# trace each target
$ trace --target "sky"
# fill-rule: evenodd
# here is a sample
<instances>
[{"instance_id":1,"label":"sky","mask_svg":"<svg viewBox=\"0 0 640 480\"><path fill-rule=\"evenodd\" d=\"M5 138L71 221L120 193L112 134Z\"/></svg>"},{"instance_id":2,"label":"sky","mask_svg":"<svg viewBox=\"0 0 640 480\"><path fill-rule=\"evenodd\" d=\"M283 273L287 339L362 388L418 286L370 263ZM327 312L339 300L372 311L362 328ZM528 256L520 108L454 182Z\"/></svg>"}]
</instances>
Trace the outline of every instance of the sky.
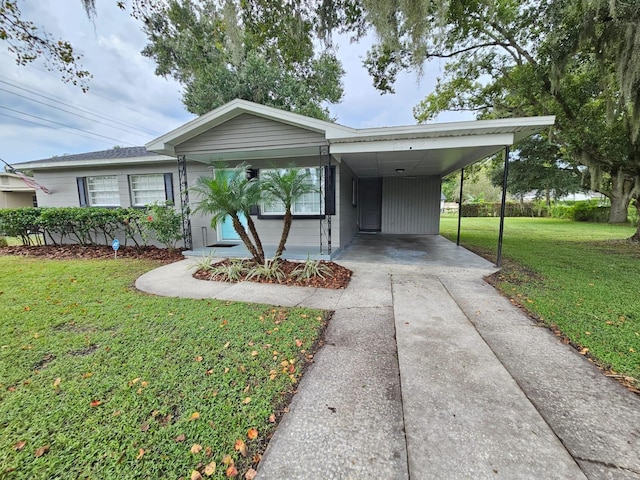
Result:
<instances>
[{"instance_id":1,"label":"sky","mask_svg":"<svg viewBox=\"0 0 640 480\"><path fill-rule=\"evenodd\" d=\"M7 50L7 43L0 40L0 157L11 164L63 155L111 149L115 146L140 146L194 118L181 104L182 88L176 81L154 75L155 63L140 54L147 41L136 21L115 6L116 0L98 0L96 22L88 20L79 0L19 0L22 15L57 38L68 40L83 57L80 64L94 76L89 82L89 92L84 94L78 86L62 83L58 71L48 71L45 63L39 60L27 66L16 66L15 60ZM338 55L347 74L343 77L344 95L341 104L328 106L339 124L357 128L416 124L411 111L433 88L443 65L428 65L420 81L414 73L401 74L396 85L396 94L379 95L362 63L371 39L353 45L345 38L337 38ZM453 112L440 115L436 121L470 120L471 116Z\"/></svg>"}]
</instances>

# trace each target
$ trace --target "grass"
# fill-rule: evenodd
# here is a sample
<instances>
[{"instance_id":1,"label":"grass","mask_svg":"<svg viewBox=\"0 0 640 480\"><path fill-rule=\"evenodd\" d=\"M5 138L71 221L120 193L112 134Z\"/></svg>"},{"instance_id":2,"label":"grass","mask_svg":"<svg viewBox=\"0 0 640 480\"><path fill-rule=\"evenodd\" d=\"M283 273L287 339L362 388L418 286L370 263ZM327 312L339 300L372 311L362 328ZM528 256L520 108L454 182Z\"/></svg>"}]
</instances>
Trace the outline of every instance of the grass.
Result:
<instances>
[{"instance_id":1,"label":"grass","mask_svg":"<svg viewBox=\"0 0 640 480\"><path fill-rule=\"evenodd\" d=\"M575 222L553 219L525 218L506 218L503 248L503 268L496 280L498 288L543 322L559 330L584 353L588 353L600 365L622 376L637 387L640 376L640 303L638 295L640 280L640 246L626 241L635 231L634 227L615 225ZM462 218L461 245L482 254L494 262L496 254L499 220L495 218ZM441 234L455 241L458 218L441 218Z\"/></svg>"},{"instance_id":2,"label":"grass","mask_svg":"<svg viewBox=\"0 0 640 480\"><path fill-rule=\"evenodd\" d=\"M0 477L10 479L76 479L191 478L192 472L216 461L216 472L210 478L226 478L225 470L233 463L241 476L260 459L256 456L263 449L300 376L306 355L310 354L326 319L322 312L305 309L282 309L259 305L215 301L160 298L136 292L132 287L135 278L158 264L140 261L72 260L61 261L0 257L0 446Z\"/></svg>"}]
</instances>

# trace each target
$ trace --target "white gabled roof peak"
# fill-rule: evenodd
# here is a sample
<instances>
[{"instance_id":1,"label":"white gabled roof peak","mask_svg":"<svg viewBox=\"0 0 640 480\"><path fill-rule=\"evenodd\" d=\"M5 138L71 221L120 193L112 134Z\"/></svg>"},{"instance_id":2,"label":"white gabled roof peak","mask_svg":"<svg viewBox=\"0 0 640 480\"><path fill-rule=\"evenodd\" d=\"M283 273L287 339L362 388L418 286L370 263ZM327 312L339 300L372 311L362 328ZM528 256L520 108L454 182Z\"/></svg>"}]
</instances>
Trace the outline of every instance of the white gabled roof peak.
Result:
<instances>
[{"instance_id":1,"label":"white gabled roof peak","mask_svg":"<svg viewBox=\"0 0 640 480\"><path fill-rule=\"evenodd\" d=\"M240 99L236 99L194 119L166 134L146 144L148 150L174 155L176 146L214 127L243 114L254 115L298 127L325 134L327 136L342 136L356 133L355 129L268 106Z\"/></svg>"}]
</instances>

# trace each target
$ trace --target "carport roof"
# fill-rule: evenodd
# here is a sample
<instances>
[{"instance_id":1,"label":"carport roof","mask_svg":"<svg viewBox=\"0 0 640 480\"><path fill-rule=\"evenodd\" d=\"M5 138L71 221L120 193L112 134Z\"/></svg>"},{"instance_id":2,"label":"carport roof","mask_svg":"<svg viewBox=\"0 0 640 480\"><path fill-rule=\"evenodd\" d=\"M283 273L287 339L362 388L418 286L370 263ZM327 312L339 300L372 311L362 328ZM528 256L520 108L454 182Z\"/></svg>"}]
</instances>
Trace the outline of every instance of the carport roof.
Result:
<instances>
[{"instance_id":1,"label":"carport roof","mask_svg":"<svg viewBox=\"0 0 640 480\"><path fill-rule=\"evenodd\" d=\"M333 158L346 163L358 177L374 177L398 175L409 176L435 175L443 176L496 153L520 140L538 132L554 123L555 117L549 116L441 123L391 127L356 129L316 119L243 100L237 99L193 120L145 145L148 150L161 154L175 156L177 146L242 114L248 114L322 134ZM279 148L252 148L245 151L215 152L216 160L250 160L259 158L296 157L318 155L318 146L286 146Z\"/></svg>"}]
</instances>

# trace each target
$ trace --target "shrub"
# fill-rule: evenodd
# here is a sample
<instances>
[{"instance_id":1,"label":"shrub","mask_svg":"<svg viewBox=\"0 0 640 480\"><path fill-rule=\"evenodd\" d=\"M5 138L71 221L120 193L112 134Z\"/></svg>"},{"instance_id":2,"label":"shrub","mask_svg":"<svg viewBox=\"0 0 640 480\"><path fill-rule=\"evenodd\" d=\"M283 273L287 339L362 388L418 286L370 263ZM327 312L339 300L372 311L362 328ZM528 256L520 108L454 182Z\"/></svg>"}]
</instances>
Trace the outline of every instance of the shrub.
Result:
<instances>
[{"instance_id":1,"label":"shrub","mask_svg":"<svg viewBox=\"0 0 640 480\"><path fill-rule=\"evenodd\" d=\"M228 261L216 266L210 266L208 271L212 280L220 276L231 282L237 282L243 279L250 271L245 265L244 259L229 259Z\"/></svg>"},{"instance_id":2,"label":"shrub","mask_svg":"<svg viewBox=\"0 0 640 480\"><path fill-rule=\"evenodd\" d=\"M147 245L150 234L154 235L160 243L171 249L175 248L177 243L181 238L181 217L172 207L155 205L146 210L134 208L64 207L1 209L0 214L0 234L20 238L24 245L32 245L34 241L33 234L43 234L54 244L77 243L83 245L109 245L117 236L124 237L124 247L130 239L138 248ZM38 243L41 237L36 236Z\"/></svg>"},{"instance_id":3,"label":"shrub","mask_svg":"<svg viewBox=\"0 0 640 480\"><path fill-rule=\"evenodd\" d=\"M317 260L311 260L309 256L308 256L307 260L303 263L299 265L292 271L291 275L295 278L303 280L308 280L315 277L325 278L327 276L332 277L333 275L332 270L325 264Z\"/></svg>"},{"instance_id":4,"label":"shrub","mask_svg":"<svg viewBox=\"0 0 640 480\"><path fill-rule=\"evenodd\" d=\"M267 280L274 280L281 281L285 279L286 275L282 269L281 269L279 260L277 258L272 260L268 260L263 264L257 264L251 268L246 278L248 280L256 278L261 278Z\"/></svg>"},{"instance_id":5,"label":"shrub","mask_svg":"<svg viewBox=\"0 0 640 480\"><path fill-rule=\"evenodd\" d=\"M32 207L24 207L26 208L0 209L0 234L7 236L20 238L24 245L33 245L33 240L32 235L41 233L41 228L39 220L40 209Z\"/></svg>"},{"instance_id":6,"label":"shrub","mask_svg":"<svg viewBox=\"0 0 640 480\"><path fill-rule=\"evenodd\" d=\"M600 205L596 202L590 201L580 201L571 206L569 216L570 219L577 221L606 223L608 221L610 212L610 207Z\"/></svg>"},{"instance_id":7,"label":"shrub","mask_svg":"<svg viewBox=\"0 0 640 480\"><path fill-rule=\"evenodd\" d=\"M170 250L175 250L178 241L182 239L182 219L180 214L169 203L165 205L158 205L157 203L147 207L147 224L149 228L158 241L166 246Z\"/></svg>"},{"instance_id":8,"label":"shrub","mask_svg":"<svg viewBox=\"0 0 640 480\"><path fill-rule=\"evenodd\" d=\"M6 247L8 246L8 242L5 236L0 236L0 247Z\"/></svg>"},{"instance_id":9,"label":"shrub","mask_svg":"<svg viewBox=\"0 0 640 480\"><path fill-rule=\"evenodd\" d=\"M514 202L507 202L505 205L505 216L510 217L544 217L548 215L548 208L544 202L528 202L524 203ZM463 203L462 208L462 217L496 217L500 216L501 206L501 202L476 202L474 203Z\"/></svg>"}]
</instances>

